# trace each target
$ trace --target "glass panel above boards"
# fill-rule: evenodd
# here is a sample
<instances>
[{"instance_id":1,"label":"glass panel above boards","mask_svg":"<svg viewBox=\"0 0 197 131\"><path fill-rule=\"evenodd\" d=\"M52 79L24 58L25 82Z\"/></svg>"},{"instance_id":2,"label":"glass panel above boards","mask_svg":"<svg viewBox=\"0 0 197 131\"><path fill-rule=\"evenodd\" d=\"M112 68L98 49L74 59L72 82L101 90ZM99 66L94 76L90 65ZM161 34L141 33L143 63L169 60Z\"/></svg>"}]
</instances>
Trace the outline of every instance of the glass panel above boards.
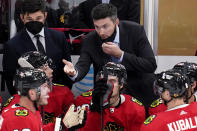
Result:
<instances>
[{"instance_id":1,"label":"glass panel above boards","mask_svg":"<svg viewBox=\"0 0 197 131\"><path fill-rule=\"evenodd\" d=\"M197 55L197 17L196 13L197 11L196 4L197 6L197 1L195 0L159 0L158 25L158 55L166 55L187 56L192 56Z\"/></svg>"}]
</instances>

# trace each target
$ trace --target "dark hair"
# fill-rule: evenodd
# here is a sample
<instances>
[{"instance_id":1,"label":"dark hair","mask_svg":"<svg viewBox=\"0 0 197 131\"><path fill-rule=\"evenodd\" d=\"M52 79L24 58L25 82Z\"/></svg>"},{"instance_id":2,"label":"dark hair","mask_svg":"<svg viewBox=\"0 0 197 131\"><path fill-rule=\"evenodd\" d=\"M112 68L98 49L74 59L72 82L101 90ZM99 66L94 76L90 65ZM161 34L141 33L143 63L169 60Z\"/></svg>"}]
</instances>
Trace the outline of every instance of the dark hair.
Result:
<instances>
[{"instance_id":1,"label":"dark hair","mask_svg":"<svg viewBox=\"0 0 197 131\"><path fill-rule=\"evenodd\" d=\"M111 18L111 20L115 22L115 21L117 18L117 9L114 5L110 4L109 4L104 3L100 4L93 8L91 13L93 20L97 20L102 19L109 17Z\"/></svg>"},{"instance_id":2,"label":"dark hair","mask_svg":"<svg viewBox=\"0 0 197 131\"><path fill-rule=\"evenodd\" d=\"M23 3L21 9L21 13L24 14L29 13L33 13L38 11L45 12L46 10L46 5L44 0L23 0Z\"/></svg>"}]
</instances>

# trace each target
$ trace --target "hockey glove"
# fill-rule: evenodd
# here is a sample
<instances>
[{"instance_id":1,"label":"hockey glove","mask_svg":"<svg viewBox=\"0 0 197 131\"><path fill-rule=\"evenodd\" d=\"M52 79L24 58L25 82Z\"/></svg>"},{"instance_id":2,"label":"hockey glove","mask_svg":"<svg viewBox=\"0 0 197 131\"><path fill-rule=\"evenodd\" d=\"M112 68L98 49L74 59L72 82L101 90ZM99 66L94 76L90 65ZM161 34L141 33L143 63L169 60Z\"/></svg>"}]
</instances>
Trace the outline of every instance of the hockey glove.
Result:
<instances>
[{"instance_id":1,"label":"hockey glove","mask_svg":"<svg viewBox=\"0 0 197 131\"><path fill-rule=\"evenodd\" d=\"M108 88L107 84L107 80L108 79L104 78L102 79L101 79L95 82L94 91L93 89L92 98L92 102L90 108L90 110L94 112L94 111L99 112L100 112L101 108L103 102L100 100L103 100L103 96L104 96Z\"/></svg>"},{"instance_id":2,"label":"hockey glove","mask_svg":"<svg viewBox=\"0 0 197 131\"><path fill-rule=\"evenodd\" d=\"M68 128L80 128L84 126L85 124L85 123L87 116L87 112L85 111L85 107L83 107L80 109L76 111L75 110L75 106L73 105L72 104L69 108L69 109L63 119L63 121L64 125Z\"/></svg>"}]
</instances>

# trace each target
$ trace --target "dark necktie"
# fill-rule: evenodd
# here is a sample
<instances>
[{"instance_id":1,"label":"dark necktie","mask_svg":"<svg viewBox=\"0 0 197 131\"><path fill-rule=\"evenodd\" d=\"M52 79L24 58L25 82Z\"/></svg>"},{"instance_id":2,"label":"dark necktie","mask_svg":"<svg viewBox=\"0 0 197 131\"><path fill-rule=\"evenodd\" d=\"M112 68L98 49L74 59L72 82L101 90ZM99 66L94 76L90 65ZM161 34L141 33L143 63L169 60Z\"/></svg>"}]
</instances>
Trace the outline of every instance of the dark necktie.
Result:
<instances>
[{"instance_id":1,"label":"dark necktie","mask_svg":"<svg viewBox=\"0 0 197 131\"><path fill-rule=\"evenodd\" d=\"M37 43L38 51L44 53L45 55L45 51L43 46L39 39L39 37L42 37L39 35L40 34L36 35L35 36L37 40Z\"/></svg>"}]
</instances>

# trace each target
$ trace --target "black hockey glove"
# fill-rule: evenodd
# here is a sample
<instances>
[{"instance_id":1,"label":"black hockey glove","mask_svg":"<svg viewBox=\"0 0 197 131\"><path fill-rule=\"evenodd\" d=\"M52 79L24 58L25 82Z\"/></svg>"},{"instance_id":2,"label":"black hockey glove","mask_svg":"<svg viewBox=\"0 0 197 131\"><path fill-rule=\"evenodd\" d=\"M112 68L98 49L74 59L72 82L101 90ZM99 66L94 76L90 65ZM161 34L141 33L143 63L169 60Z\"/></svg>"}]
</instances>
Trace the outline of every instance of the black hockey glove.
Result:
<instances>
[{"instance_id":1,"label":"black hockey glove","mask_svg":"<svg viewBox=\"0 0 197 131\"><path fill-rule=\"evenodd\" d=\"M91 111L95 111L100 112L103 101L103 99L102 101L103 97L105 94L108 88L107 84L107 80L108 79L105 78L101 79L96 82L95 83L94 89L92 95L92 102L90 108Z\"/></svg>"}]
</instances>

